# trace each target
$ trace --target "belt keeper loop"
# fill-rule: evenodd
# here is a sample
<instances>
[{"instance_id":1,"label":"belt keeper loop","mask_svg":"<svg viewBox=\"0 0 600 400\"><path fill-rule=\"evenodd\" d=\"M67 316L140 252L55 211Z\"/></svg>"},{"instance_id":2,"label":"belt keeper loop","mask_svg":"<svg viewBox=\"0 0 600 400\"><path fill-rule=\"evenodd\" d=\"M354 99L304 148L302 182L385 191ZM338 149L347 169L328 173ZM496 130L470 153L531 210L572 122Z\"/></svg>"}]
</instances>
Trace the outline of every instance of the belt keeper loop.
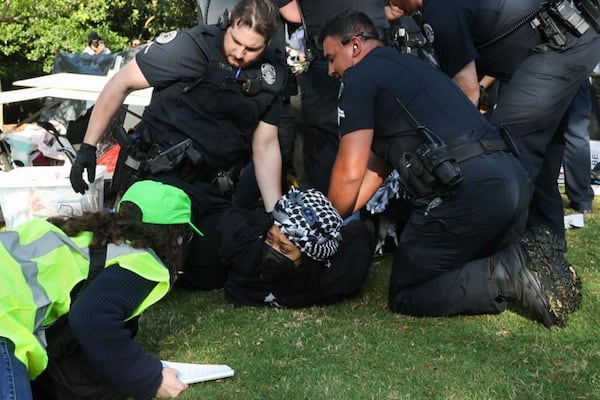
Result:
<instances>
[{"instance_id":1,"label":"belt keeper loop","mask_svg":"<svg viewBox=\"0 0 600 400\"><path fill-rule=\"evenodd\" d=\"M481 139L480 138L479 143L483 150L483 153L488 154L492 153L493 151L493 149L488 145L486 140L485 139Z\"/></svg>"}]
</instances>

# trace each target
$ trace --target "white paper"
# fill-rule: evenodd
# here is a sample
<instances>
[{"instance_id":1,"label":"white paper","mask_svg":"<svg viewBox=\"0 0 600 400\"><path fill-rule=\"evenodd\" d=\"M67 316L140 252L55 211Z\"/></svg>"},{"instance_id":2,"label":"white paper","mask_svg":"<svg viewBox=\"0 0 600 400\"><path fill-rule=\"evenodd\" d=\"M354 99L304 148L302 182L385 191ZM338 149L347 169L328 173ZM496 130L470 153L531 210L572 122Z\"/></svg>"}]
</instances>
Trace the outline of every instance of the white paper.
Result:
<instances>
[{"instance_id":1,"label":"white paper","mask_svg":"<svg viewBox=\"0 0 600 400\"><path fill-rule=\"evenodd\" d=\"M175 362L161 360L163 367L166 367L175 369L179 372L178 377L181 381L187 384L219 379L230 377L234 375L234 370L227 365L211 364L199 364Z\"/></svg>"},{"instance_id":2,"label":"white paper","mask_svg":"<svg viewBox=\"0 0 600 400\"><path fill-rule=\"evenodd\" d=\"M584 222L584 218L583 214L579 213L574 213L576 214L572 214L564 216L564 219L565 229L576 228L582 228L585 226Z\"/></svg>"}]
</instances>

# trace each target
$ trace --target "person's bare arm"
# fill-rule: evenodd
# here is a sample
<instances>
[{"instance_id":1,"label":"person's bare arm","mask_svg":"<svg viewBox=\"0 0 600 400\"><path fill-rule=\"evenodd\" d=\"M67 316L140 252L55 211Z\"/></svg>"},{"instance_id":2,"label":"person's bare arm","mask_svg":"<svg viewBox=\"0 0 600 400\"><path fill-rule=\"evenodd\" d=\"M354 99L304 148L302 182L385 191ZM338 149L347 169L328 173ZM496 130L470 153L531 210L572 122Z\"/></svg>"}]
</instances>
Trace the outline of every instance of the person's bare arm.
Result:
<instances>
[{"instance_id":1,"label":"person's bare arm","mask_svg":"<svg viewBox=\"0 0 600 400\"><path fill-rule=\"evenodd\" d=\"M365 129L359 130L346 134L341 137L337 155L333 168L330 183L328 196L334 206L338 211L342 217L347 217L359 208L358 203L359 195L368 164L371 152L370 149L373 136L373 129Z\"/></svg>"},{"instance_id":2,"label":"person's bare arm","mask_svg":"<svg viewBox=\"0 0 600 400\"><path fill-rule=\"evenodd\" d=\"M296 0L292 0L291 2L284 6L279 9L281 16L287 21L293 23L301 23L302 21L301 13Z\"/></svg>"},{"instance_id":3,"label":"person's bare arm","mask_svg":"<svg viewBox=\"0 0 600 400\"><path fill-rule=\"evenodd\" d=\"M281 177L282 163L281 152L278 139L278 127L261 120L253 135L252 147L256 178L260 191L266 212L271 212L276 202L281 196Z\"/></svg>"},{"instance_id":4,"label":"person's bare arm","mask_svg":"<svg viewBox=\"0 0 600 400\"><path fill-rule=\"evenodd\" d=\"M453 77L454 81L470 100L476 105L478 104L480 92L479 82L475 65L475 61L471 61L461 70Z\"/></svg>"},{"instance_id":5,"label":"person's bare arm","mask_svg":"<svg viewBox=\"0 0 600 400\"><path fill-rule=\"evenodd\" d=\"M118 109L123 103L125 99L132 91L149 87L148 83L138 66L136 60L134 59L128 63L108 81L99 96L94 106L86 132L84 137L83 142L96 147L99 140L105 131L111 119Z\"/></svg>"},{"instance_id":6,"label":"person's bare arm","mask_svg":"<svg viewBox=\"0 0 600 400\"><path fill-rule=\"evenodd\" d=\"M392 169L389 163L388 163L371 152L369 158L368 164L359 193L359 194L354 211L358 211L368 202L383 183L385 179Z\"/></svg>"}]
</instances>

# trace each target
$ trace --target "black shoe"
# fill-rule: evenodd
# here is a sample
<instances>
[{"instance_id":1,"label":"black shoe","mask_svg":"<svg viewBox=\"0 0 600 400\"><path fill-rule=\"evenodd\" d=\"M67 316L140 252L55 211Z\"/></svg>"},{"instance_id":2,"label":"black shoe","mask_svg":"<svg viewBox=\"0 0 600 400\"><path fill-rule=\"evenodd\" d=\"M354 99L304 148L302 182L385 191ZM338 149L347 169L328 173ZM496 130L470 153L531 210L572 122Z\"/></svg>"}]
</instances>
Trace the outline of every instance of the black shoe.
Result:
<instances>
[{"instance_id":1,"label":"black shoe","mask_svg":"<svg viewBox=\"0 0 600 400\"><path fill-rule=\"evenodd\" d=\"M511 299L519 301L533 318L549 328L556 326L561 328L566 324L569 314L578 309L581 299L581 283L574 270L565 259L562 247L558 241L549 229L535 227L527 232L520 243L513 244L502 250L493 257L494 268L490 282L490 287L498 290L499 296L507 300Z\"/></svg>"}]
</instances>

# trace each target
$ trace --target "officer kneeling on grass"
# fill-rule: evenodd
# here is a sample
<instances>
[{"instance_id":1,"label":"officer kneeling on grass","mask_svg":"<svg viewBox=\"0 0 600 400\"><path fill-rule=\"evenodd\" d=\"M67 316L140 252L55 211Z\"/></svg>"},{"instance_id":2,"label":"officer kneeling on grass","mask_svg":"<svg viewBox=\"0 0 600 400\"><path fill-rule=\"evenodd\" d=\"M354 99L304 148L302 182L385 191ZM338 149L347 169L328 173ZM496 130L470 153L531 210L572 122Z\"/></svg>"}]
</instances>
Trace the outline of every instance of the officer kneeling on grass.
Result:
<instances>
[{"instance_id":1,"label":"officer kneeling on grass","mask_svg":"<svg viewBox=\"0 0 600 400\"><path fill-rule=\"evenodd\" d=\"M299 190L292 187L289 192L280 198L276 203L271 217L261 210L251 211L239 208L232 208L225 213L219 223L220 254L230 268L227 280L224 287L227 299L236 306L248 305L252 306L267 305L277 307L295 308L334 303L356 294L365 282L372 258L374 246L374 237L363 221L354 221L342 227L342 219L326 197L315 189Z\"/></svg>"},{"instance_id":2,"label":"officer kneeling on grass","mask_svg":"<svg viewBox=\"0 0 600 400\"><path fill-rule=\"evenodd\" d=\"M191 203L189 197L180 189L154 181L140 181L131 186L125 193L115 213L105 211L66 218L59 217L25 222L12 231L0 232L0 289L0 398L4 400L32 400L30 380L34 380L35 398L46 400L72 400L84 398L136 399L167 398L177 397L188 386L177 378L177 370L162 367L160 360L142 350L134 340L139 315L166 295L175 281L181 268L183 243L195 232L200 233L191 222Z\"/></svg>"},{"instance_id":3,"label":"officer kneeling on grass","mask_svg":"<svg viewBox=\"0 0 600 400\"><path fill-rule=\"evenodd\" d=\"M528 199L528 180L526 172L514 155L514 147L507 132L499 133L447 76L427 63L383 46L372 23L365 14L351 11L337 15L322 28L319 39L329 62L329 73L342 81L342 89L338 103L340 144L330 183L329 197L343 218L363 207L381 184L392 167L399 171L401 184L408 194L414 207L402 232L394 256L389 291L389 306L393 311L415 316L447 316L461 314L495 314L506 310L506 299L519 301L531 317L548 327L563 326L580 301L580 283L548 229L534 229L523 235Z\"/></svg>"}]
</instances>

